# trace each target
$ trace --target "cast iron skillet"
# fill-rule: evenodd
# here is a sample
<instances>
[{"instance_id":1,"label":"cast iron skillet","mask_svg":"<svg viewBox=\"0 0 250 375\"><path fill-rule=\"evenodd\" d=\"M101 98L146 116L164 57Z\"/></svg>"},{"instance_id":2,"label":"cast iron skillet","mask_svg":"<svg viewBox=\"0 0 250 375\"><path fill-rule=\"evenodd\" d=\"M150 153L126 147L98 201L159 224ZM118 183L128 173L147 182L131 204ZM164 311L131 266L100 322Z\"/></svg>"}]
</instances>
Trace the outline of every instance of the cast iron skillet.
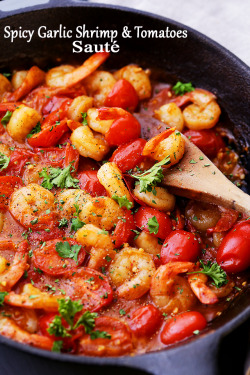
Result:
<instances>
[{"instance_id":1,"label":"cast iron skillet","mask_svg":"<svg viewBox=\"0 0 250 375\"><path fill-rule=\"evenodd\" d=\"M162 69L171 74L174 79L179 78L185 81L192 81L197 86L212 91L218 95L220 104L224 109L233 125L232 130L237 139L237 146L241 152L250 140L249 126L250 70L246 65L228 51L203 35L174 21L140 11L118 7L95 4L89 4L72 0L52 1L45 5L36 5L25 9L3 12L0 16L0 31L2 36L4 26L9 25L26 29L35 29L41 25L45 25L50 29L55 29L61 23L69 29L74 29L76 25L86 24L88 29L93 29L97 26L104 29L117 28L120 32L123 26L143 25L145 29L164 29L168 26L172 29L187 29L188 39L117 39L121 47L121 53L112 55L106 64L107 68L118 68L132 62L137 62L142 66ZM142 370L155 375L170 374L192 374L215 375L218 370L216 356L220 340L250 317L250 308L249 304L250 290L234 300L228 310L214 321L210 328L198 337L177 345L170 349L133 357L129 356L117 358L95 358L53 353L24 345L0 336L1 354L8 362L7 366L1 360L1 367L5 375L13 373L11 368L28 368L31 374L42 374L60 369L60 374L69 373L68 363L72 372L83 368L85 374L94 374L98 371L104 371L103 364L109 374L127 372L126 368L130 368L129 373L138 373ZM62 57L62 62L82 61L87 57L82 54L72 54L71 40L63 39L44 39L34 38L28 45L22 38L12 44L2 37L1 44L0 70L4 71L13 69L30 67L34 63L44 68L55 64L58 57ZM91 43L101 43L99 38Z\"/></svg>"}]
</instances>

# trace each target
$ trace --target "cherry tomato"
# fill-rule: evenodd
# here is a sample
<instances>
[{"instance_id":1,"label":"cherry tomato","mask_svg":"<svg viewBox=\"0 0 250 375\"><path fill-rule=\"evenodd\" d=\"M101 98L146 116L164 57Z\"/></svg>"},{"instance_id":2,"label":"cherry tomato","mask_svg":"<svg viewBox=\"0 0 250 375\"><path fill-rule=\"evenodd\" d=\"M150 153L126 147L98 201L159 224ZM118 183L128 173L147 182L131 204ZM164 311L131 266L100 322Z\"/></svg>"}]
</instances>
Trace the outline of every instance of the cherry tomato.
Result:
<instances>
[{"instance_id":1,"label":"cherry tomato","mask_svg":"<svg viewBox=\"0 0 250 375\"><path fill-rule=\"evenodd\" d=\"M68 142L65 148L65 154L64 163L64 167L66 167L70 165L72 166L74 170L77 170L79 162L79 156L80 156L78 151L74 147L69 143ZM71 172L74 173L74 172L75 171Z\"/></svg>"},{"instance_id":2,"label":"cherry tomato","mask_svg":"<svg viewBox=\"0 0 250 375\"><path fill-rule=\"evenodd\" d=\"M136 214L135 215L135 220L136 226L153 235L160 238L160 239L164 239L171 233L172 229L172 224L171 220L168 215L156 209L148 207L140 207ZM150 230L149 227L148 223L149 219L153 219L153 224L156 223L154 227ZM154 218L155 216L156 220Z\"/></svg>"},{"instance_id":3,"label":"cherry tomato","mask_svg":"<svg viewBox=\"0 0 250 375\"><path fill-rule=\"evenodd\" d=\"M30 232L28 237L29 241L30 242L35 243L40 242L38 243L44 242L55 239L65 237L65 231L55 226L54 225L53 230L49 231L50 232L43 230L39 230L39 232L34 231Z\"/></svg>"},{"instance_id":4,"label":"cherry tomato","mask_svg":"<svg viewBox=\"0 0 250 375\"><path fill-rule=\"evenodd\" d=\"M9 164L5 172L6 174L11 175L17 175L21 176L24 170L24 168L26 164L31 158L35 156L35 154L31 151L27 149L17 148L11 153Z\"/></svg>"},{"instance_id":5,"label":"cherry tomato","mask_svg":"<svg viewBox=\"0 0 250 375\"><path fill-rule=\"evenodd\" d=\"M65 148L60 149L56 147L52 147L44 148L36 147L38 148L34 148L34 151L38 156L40 160L43 164L47 164L47 167L62 168L64 164L65 156Z\"/></svg>"},{"instance_id":6,"label":"cherry tomato","mask_svg":"<svg viewBox=\"0 0 250 375\"><path fill-rule=\"evenodd\" d=\"M199 331L205 328L207 324L206 320L201 313L193 311L188 311L190 312L185 312L173 317L167 321L160 335L161 341L166 345L172 344L180 341L193 335L195 331Z\"/></svg>"},{"instance_id":7,"label":"cherry tomato","mask_svg":"<svg viewBox=\"0 0 250 375\"><path fill-rule=\"evenodd\" d=\"M47 102L43 108L42 113L44 116L48 115L53 112L59 109L65 101L69 100L69 98L65 96L59 96L55 95Z\"/></svg>"},{"instance_id":8,"label":"cherry tomato","mask_svg":"<svg viewBox=\"0 0 250 375\"><path fill-rule=\"evenodd\" d=\"M131 212L132 211L125 211L123 218L119 220L111 237L114 244L117 248L121 247L124 243L129 242L130 238L134 236L133 232L136 228L134 221L134 218Z\"/></svg>"},{"instance_id":9,"label":"cherry tomato","mask_svg":"<svg viewBox=\"0 0 250 375\"><path fill-rule=\"evenodd\" d=\"M116 163L119 168L123 173L129 170L134 168L137 165L143 160L142 152L144 147L146 143L146 140L139 138L123 145L120 145L114 152L111 158L110 157L110 161Z\"/></svg>"},{"instance_id":10,"label":"cherry tomato","mask_svg":"<svg viewBox=\"0 0 250 375\"><path fill-rule=\"evenodd\" d=\"M161 324L162 316L160 312L156 307L151 304L139 308L133 312L131 317L132 319L129 324L130 328L135 335L140 336L149 336L153 334L154 334Z\"/></svg>"},{"instance_id":11,"label":"cherry tomato","mask_svg":"<svg viewBox=\"0 0 250 375\"><path fill-rule=\"evenodd\" d=\"M105 135L105 139L106 139L110 146L118 146L124 144L140 137L141 128L140 124L135 117L128 113L127 112L127 116L121 117L115 120L108 131Z\"/></svg>"},{"instance_id":12,"label":"cherry tomato","mask_svg":"<svg viewBox=\"0 0 250 375\"><path fill-rule=\"evenodd\" d=\"M71 246L79 244L77 242L71 239L67 238L64 241L61 237L47 242L45 246L36 248L34 251L34 262L36 267L47 273L51 275L60 275L82 264L84 260L86 254L82 246L77 257L77 263L75 260L68 257L66 258L61 257L56 250L56 244L60 242L64 243L68 242Z\"/></svg>"},{"instance_id":13,"label":"cherry tomato","mask_svg":"<svg viewBox=\"0 0 250 375\"><path fill-rule=\"evenodd\" d=\"M138 104L139 99L137 94L133 86L127 80L123 79L117 81L108 95L105 100L104 105L108 107L119 107L125 109L125 110L134 111Z\"/></svg>"},{"instance_id":14,"label":"cherry tomato","mask_svg":"<svg viewBox=\"0 0 250 375\"><path fill-rule=\"evenodd\" d=\"M16 188L19 188L23 186L23 183L21 178L20 177L10 176L0 176L0 193L1 191L0 198L0 209L4 210L8 209L8 202L11 195Z\"/></svg>"},{"instance_id":15,"label":"cherry tomato","mask_svg":"<svg viewBox=\"0 0 250 375\"><path fill-rule=\"evenodd\" d=\"M200 252L200 246L198 241L194 234L183 230L177 230L170 233L166 238L162 247L161 252L161 256L160 258L163 265L171 261L179 261L183 262L188 261L192 262L196 261L198 256Z\"/></svg>"},{"instance_id":16,"label":"cherry tomato","mask_svg":"<svg viewBox=\"0 0 250 375\"><path fill-rule=\"evenodd\" d=\"M231 273L235 273L243 271L247 269L250 265L250 253L249 249L250 239L250 221L247 220L239 223L234 226L227 234L223 239L218 249L217 256L217 263L227 272Z\"/></svg>"},{"instance_id":17,"label":"cherry tomato","mask_svg":"<svg viewBox=\"0 0 250 375\"><path fill-rule=\"evenodd\" d=\"M84 353L85 355L96 356L118 356L130 352L132 349L132 344L131 333L125 324L118 319L106 316L103 316L96 319L95 323L95 327L94 331L98 331L105 332L110 336L107 338L101 338L91 339L90 335L84 335L81 339L79 345L79 349L80 353Z\"/></svg>"},{"instance_id":18,"label":"cherry tomato","mask_svg":"<svg viewBox=\"0 0 250 375\"><path fill-rule=\"evenodd\" d=\"M190 130L184 131L184 135L190 139L200 150L210 158L214 158L217 154L220 149L225 147L225 144L222 138L215 130L209 129L206 129L198 131L194 130Z\"/></svg>"},{"instance_id":19,"label":"cherry tomato","mask_svg":"<svg viewBox=\"0 0 250 375\"><path fill-rule=\"evenodd\" d=\"M208 234L210 234L214 232L223 232L227 231L232 228L233 224L234 225L238 218L239 214L238 212L232 209L225 208L223 207L219 207L220 212L221 216L216 225L214 226L216 227L209 228L207 231Z\"/></svg>"},{"instance_id":20,"label":"cherry tomato","mask_svg":"<svg viewBox=\"0 0 250 375\"><path fill-rule=\"evenodd\" d=\"M93 196L107 196L106 191L102 184L100 183L98 178L97 177L97 171L93 170L88 170L90 171L85 171L78 173L77 177L79 181L79 185L81 189L85 190L90 194Z\"/></svg>"}]
</instances>

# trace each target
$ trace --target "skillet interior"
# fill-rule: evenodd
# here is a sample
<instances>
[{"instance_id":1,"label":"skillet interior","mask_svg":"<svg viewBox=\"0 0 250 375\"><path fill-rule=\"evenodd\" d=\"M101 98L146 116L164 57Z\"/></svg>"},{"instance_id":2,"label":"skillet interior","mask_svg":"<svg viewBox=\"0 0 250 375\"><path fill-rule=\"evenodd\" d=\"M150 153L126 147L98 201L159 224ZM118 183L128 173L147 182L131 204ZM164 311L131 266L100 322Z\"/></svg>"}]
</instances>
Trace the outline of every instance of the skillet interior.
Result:
<instances>
[{"instance_id":1,"label":"skillet interior","mask_svg":"<svg viewBox=\"0 0 250 375\"><path fill-rule=\"evenodd\" d=\"M86 29L94 29L97 25L103 29L118 29L120 36L123 26L143 25L145 29L165 29L167 25L172 29L188 29L188 39L127 39L117 38L122 51L118 55L113 54L106 64L107 69L118 68L132 62L136 62L145 67L153 67L167 71L173 78L177 77L185 81L192 81L197 86L210 90L218 95L220 104L227 114L232 125L232 130L237 139L237 146L241 154L244 154L243 149L250 142L249 123L250 73L248 67L225 49L196 32L172 21L140 12L98 5L81 3L70 3L70 7L61 7L61 3L54 3L54 8L49 5L34 7L23 13L11 15L0 20L1 36L5 25L10 25L17 28L21 26L25 29L35 29L41 25L46 25L48 29L56 29L61 23L69 29L74 29L76 25L86 24ZM166 351L134 357L107 359L64 356L24 346L1 337L0 342L9 344L14 348L20 349L47 357L78 363L121 365L144 369L156 374L165 372L167 368L171 374L178 374L182 365L185 370L185 374L195 374L199 364L203 364L204 374L211 374L216 372L209 372L209 366L215 366L215 357L216 345L221 337L234 328L249 317L250 311L247 301L249 297L249 293L244 296L240 296L222 316L216 319L209 331L218 330L213 334L203 335L201 339L189 340L183 345L178 345L174 348ZM27 43L22 39L18 39L11 45L8 39L1 39L2 52L0 59L0 70L5 71L13 69L30 67L34 63L44 68L59 62L56 58L61 57L61 62L81 62L87 57L83 54L72 54L72 40L62 39L41 39L34 36L31 43ZM199 357L195 359L195 363L189 361L188 357L199 350ZM99 44L103 40L97 39L90 42ZM205 355L200 355L203 347ZM243 160L246 166L247 161L245 156ZM27 354L21 360L28 359ZM91 374L93 370L85 368ZM11 355L5 348L6 355ZM175 364L174 368L172 361L173 357Z\"/></svg>"}]
</instances>

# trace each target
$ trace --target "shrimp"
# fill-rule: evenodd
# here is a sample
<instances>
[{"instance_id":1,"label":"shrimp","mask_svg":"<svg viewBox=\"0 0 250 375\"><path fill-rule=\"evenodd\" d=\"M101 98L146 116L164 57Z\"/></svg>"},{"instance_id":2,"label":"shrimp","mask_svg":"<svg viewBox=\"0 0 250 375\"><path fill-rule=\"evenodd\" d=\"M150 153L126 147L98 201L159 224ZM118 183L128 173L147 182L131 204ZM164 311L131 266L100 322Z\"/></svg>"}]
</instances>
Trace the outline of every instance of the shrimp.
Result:
<instances>
[{"instance_id":1,"label":"shrimp","mask_svg":"<svg viewBox=\"0 0 250 375\"><path fill-rule=\"evenodd\" d=\"M74 238L78 243L87 248L87 251L90 251L92 247L97 248L108 249L113 250L114 246L110 237L109 233L105 233L98 227L94 225L90 224L86 224L76 232Z\"/></svg>"},{"instance_id":2,"label":"shrimp","mask_svg":"<svg viewBox=\"0 0 250 375\"><path fill-rule=\"evenodd\" d=\"M62 298L62 296L56 296L49 294L45 292L41 292L38 288L36 288L31 284L28 283L24 285L23 289L20 294L16 294L15 292L11 291L5 298L4 302L7 304L12 306L23 307L27 309L42 309L49 312L58 312L58 299Z\"/></svg>"},{"instance_id":3,"label":"shrimp","mask_svg":"<svg viewBox=\"0 0 250 375\"><path fill-rule=\"evenodd\" d=\"M20 143L24 143L26 137L36 125L42 118L40 114L34 109L26 106L22 104L14 111L7 125L7 131L13 140L17 141Z\"/></svg>"},{"instance_id":4,"label":"shrimp","mask_svg":"<svg viewBox=\"0 0 250 375\"><path fill-rule=\"evenodd\" d=\"M12 152L11 151L8 145L1 143L0 144L0 153L4 154L5 156L10 157Z\"/></svg>"},{"instance_id":5,"label":"shrimp","mask_svg":"<svg viewBox=\"0 0 250 375\"><path fill-rule=\"evenodd\" d=\"M47 350L51 350L53 345L53 341L51 338L32 333L30 333L21 328L11 319L0 315L0 334L4 336L24 344L26 344L37 347Z\"/></svg>"},{"instance_id":6,"label":"shrimp","mask_svg":"<svg viewBox=\"0 0 250 375\"><path fill-rule=\"evenodd\" d=\"M151 280L155 272L155 266L151 256L142 249L127 247L117 254L111 264L109 269L110 277L112 281L117 288L117 293L119 297L128 300L133 300L139 298L147 292L150 288Z\"/></svg>"},{"instance_id":7,"label":"shrimp","mask_svg":"<svg viewBox=\"0 0 250 375\"><path fill-rule=\"evenodd\" d=\"M221 112L220 108L216 101L212 101L203 109L195 104L192 104L186 107L183 112L183 116L184 118L185 124L189 129L194 130L198 130L209 129L215 126L219 119Z\"/></svg>"},{"instance_id":8,"label":"shrimp","mask_svg":"<svg viewBox=\"0 0 250 375\"><path fill-rule=\"evenodd\" d=\"M88 124L91 129L104 135L106 134L115 120L115 119L100 120L99 116L99 112L97 108L90 108L87 112L87 120Z\"/></svg>"},{"instance_id":9,"label":"shrimp","mask_svg":"<svg viewBox=\"0 0 250 375\"><path fill-rule=\"evenodd\" d=\"M68 69L60 67L54 68L49 71L46 76L46 85L53 87L71 87L75 85L81 81L95 71L108 57L110 53L104 52L98 52L93 55L86 60L80 67L71 69L67 65Z\"/></svg>"},{"instance_id":10,"label":"shrimp","mask_svg":"<svg viewBox=\"0 0 250 375\"><path fill-rule=\"evenodd\" d=\"M12 76L11 83L14 89L15 90L19 88L22 84L27 75L28 71L24 70L20 70L22 71L16 71Z\"/></svg>"},{"instance_id":11,"label":"shrimp","mask_svg":"<svg viewBox=\"0 0 250 375\"><path fill-rule=\"evenodd\" d=\"M185 141L180 132L175 132L175 128L170 128L154 137L147 142L143 150L142 155L151 157L153 159L159 161L163 160L165 157L170 156L170 163L164 167L169 167L179 162L183 156L185 151Z\"/></svg>"},{"instance_id":12,"label":"shrimp","mask_svg":"<svg viewBox=\"0 0 250 375\"><path fill-rule=\"evenodd\" d=\"M195 296L192 291L186 279L177 275L180 273L184 273L193 270L194 264L190 262L171 262L166 264L159 267L153 277L151 283L150 294L152 299L155 304L162 312L167 313L176 314L186 310L190 309L196 300Z\"/></svg>"},{"instance_id":13,"label":"shrimp","mask_svg":"<svg viewBox=\"0 0 250 375\"><path fill-rule=\"evenodd\" d=\"M84 84L87 90L88 94L94 98L94 105L98 107L104 105L105 100L107 96L112 89L114 85L116 82L116 80L111 73L104 71L96 71L90 75L84 80Z\"/></svg>"},{"instance_id":14,"label":"shrimp","mask_svg":"<svg viewBox=\"0 0 250 375\"><path fill-rule=\"evenodd\" d=\"M111 230L115 224L117 224L119 217L123 217L124 212L114 200L108 197L99 197L95 198L93 197L87 201L85 205L83 206L81 211L79 215L80 220L87 224L92 224L105 230Z\"/></svg>"},{"instance_id":15,"label":"shrimp","mask_svg":"<svg viewBox=\"0 0 250 375\"><path fill-rule=\"evenodd\" d=\"M175 202L176 200L174 195L169 193L168 192L165 188L159 187L155 187L153 192L140 192L140 186L136 185L134 191L133 189L134 196L144 203L149 206L163 211L173 211L175 206Z\"/></svg>"},{"instance_id":16,"label":"shrimp","mask_svg":"<svg viewBox=\"0 0 250 375\"><path fill-rule=\"evenodd\" d=\"M144 231L143 230L135 240L135 244L138 248L142 248L144 251L148 253L156 256L160 254L162 245L159 244L158 239L154 236Z\"/></svg>"},{"instance_id":17,"label":"shrimp","mask_svg":"<svg viewBox=\"0 0 250 375\"><path fill-rule=\"evenodd\" d=\"M211 285L212 286L207 286L206 284L208 280L208 278L205 274L195 273L188 276L188 281L192 290L201 303L206 304L214 304L218 302L220 298L224 297L231 293L232 290L234 286L234 282L233 281L229 281L226 285L219 288L216 287Z\"/></svg>"},{"instance_id":18,"label":"shrimp","mask_svg":"<svg viewBox=\"0 0 250 375\"><path fill-rule=\"evenodd\" d=\"M206 232L206 230L215 226L220 218L221 215L217 206L203 202L190 201L186 207L185 211L185 215L186 217L195 228L196 229L201 232Z\"/></svg>"},{"instance_id":19,"label":"shrimp","mask_svg":"<svg viewBox=\"0 0 250 375\"><path fill-rule=\"evenodd\" d=\"M82 114L88 111L93 105L93 98L83 95L75 98L70 105L68 111L67 111L69 119L80 122L82 121Z\"/></svg>"},{"instance_id":20,"label":"shrimp","mask_svg":"<svg viewBox=\"0 0 250 375\"><path fill-rule=\"evenodd\" d=\"M110 264L111 260L113 260L116 254L116 252L114 250L105 248L98 248L92 247L90 251L90 257L88 265L88 267L93 269L100 270L103 268L101 267L108 267Z\"/></svg>"},{"instance_id":21,"label":"shrimp","mask_svg":"<svg viewBox=\"0 0 250 375\"><path fill-rule=\"evenodd\" d=\"M157 110L155 110L155 117L166 124L171 127L175 127L178 131L182 131L184 127L184 121L182 113L180 109L175 103L171 102L166 104L162 106Z\"/></svg>"},{"instance_id":22,"label":"shrimp","mask_svg":"<svg viewBox=\"0 0 250 375\"><path fill-rule=\"evenodd\" d=\"M82 208L92 197L83 190L79 189L68 189L58 194L57 198L58 200L59 210L60 216L69 219L76 215L76 207L78 206L80 211Z\"/></svg>"},{"instance_id":23,"label":"shrimp","mask_svg":"<svg viewBox=\"0 0 250 375\"><path fill-rule=\"evenodd\" d=\"M108 195L112 197L114 195L118 196L119 198L126 197L127 199L131 204L131 208L133 207L134 203L134 201L129 191L125 185L122 179L122 173L115 163L110 162L106 162L108 163L103 164L98 171L97 175L99 182L103 185L106 190L108 194Z\"/></svg>"},{"instance_id":24,"label":"shrimp","mask_svg":"<svg viewBox=\"0 0 250 375\"><path fill-rule=\"evenodd\" d=\"M10 82L4 75L0 74L0 96L6 92L7 91L11 91L12 87L11 83Z\"/></svg>"},{"instance_id":25,"label":"shrimp","mask_svg":"<svg viewBox=\"0 0 250 375\"><path fill-rule=\"evenodd\" d=\"M134 88L140 100L142 100L150 98L152 89L149 77L149 73L148 71L144 71L142 68L137 65L131 64L132 65L128 65L117 71L114 74L115 79L119 80L120 79L126 79Z\"/></svg>"},{"instance_id":26,"label":"shrimp","mask_svg":"<svg viewBox=\"0 0 250 375\"><path fill-rule=\"evenodd\" d=\"M89 157L97 161L101 161L104 157L109 151L109 147L108 144L101 134L94 134L88 126L80 126L73 131L70 138L71 141L81 155L85 157Z\"/></svg>"},{"instance_id":27,"label":"shrimp","mask_svg":"<svg viewBox=\"0 0 250 375\"><path fill-rule=\"evenodd\" d=\"M13 216L19 223L25 227L29 228L31 225L33 229L41 229L48 228L48 226L55 217L56 216L55 212L54 195L49 191L37 184L32 183L15 191L14 191L10 198L9 210Z\"/></svg>"},{"instance_id":28,"label":"shrimp","mask_svg":"<svg viewBox=\"0 0 250 375\"><path fill-rule=\"evenodd\" d=\"M9 291L19 280L23 275L26 270L27 270L28 266L27 262L28 258L28 250L29 246L27 241L25 240L19 245L14 257L13 262L12 264L8 266L8 263L5 263L5 267L4 268L2 263L2 271L0 275L0 291Z\"/></svg>"}]
</instances>

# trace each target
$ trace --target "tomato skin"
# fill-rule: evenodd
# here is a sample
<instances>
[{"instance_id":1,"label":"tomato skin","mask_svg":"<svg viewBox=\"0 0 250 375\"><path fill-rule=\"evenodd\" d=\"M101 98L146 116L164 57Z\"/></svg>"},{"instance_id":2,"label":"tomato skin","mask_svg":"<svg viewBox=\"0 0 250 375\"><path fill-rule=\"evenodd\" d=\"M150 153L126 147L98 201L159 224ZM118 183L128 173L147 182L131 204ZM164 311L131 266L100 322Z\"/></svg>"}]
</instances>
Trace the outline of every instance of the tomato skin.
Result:
<instances>
[{"instance_id":1,"label":"tomato skin","mask_svg":"<svg viewBox=\"0 0 250 375\"><path fill-rule=\"evenodd\" d=\"M198 241L194 234L183 230L177 230L170 233L166 238L162 247L161 252L161 256L160 258L163 265L171 261L179 261L183 262L188 261L192 262L196 261L198 256L200 252L200 246Z\"/></svg>"},{"instance_id":2,"label":"tomato skin","mask_svg":"<svg viewBox=\"0 0 250 375\"><path fill-rule=\"evenodd\" d=\"M97 171L93 170L88 170L90 171L85 171L78 173L77 177L79 180L79 185L81 189L85 190L90 194L93 196L106 196L107 194L105 189L97 177Z\"/></svg>"},{"instance_id":3,"label":"tomato skin","mask_svg":"<svg viewBox=\"0 0 250 375\"><path fill-rule=\"evenodd\" d=\"M168 320L165 325L160 335L161 340L165 345L169 345L180 341L193 335L193 332L197 330L203 330L207 324L206 320L201 313L194 311L188 311L190 312L185 312L178 315Z\"/></svg>"},{"instance_id":4,"label":"tomato skin","mask_svg":"<svg viewBox=\"0 0 250 375\"><path fill-rule=\"evenodd\" d=\"M59 109L66 100L70 100L68 97L64 96L59 96L55 95L49 100L43 108L42 113L44 116L48 115L53 112Z\"/></svg>"},{"instance_id":5,"label":"tomato skin","mask_svg":"<svg viewBox=\"0 0 250 375\"><path fill-rule=\"evenodd\" d=\"M139 138L138 138L118 147L114 152L111 158L110 159L111 162L114 162L123 173L129 170L134 168L137 165L143 160L142 152L144 147L146 143L146 140Z\"/></svg>"},{"instance_id":6,"label":"tomato skin","mask_svg":"<svg viewBox=\"0 0 250 375\"><path fill-rule=\"evenodd\" d=\"M8 209L8 202L11 195L15 189L24 186L22 179L20 177L10 176L0 176L0 189L1 193L0 198L0 209L4 210Z\"/></svg>"},{"instance_id":7,"label":"tomato skin","mask_svg":"<svg viewBox=\"0 0 250 375\"><path fill-rule=\"evenodd\" d=\"M119 79L115 84L110 92L106 98L104 104L104 106L111 107L119 107L125 109L125 110L134 111L138 104L139 99L137 94L133 86L128 81L124 79Z\"/></svg>"},{"instance_id":8,"label":"tomato skin","mask_svg":"<svg viewBox=\"0 0 250 375\"><path fill-rule=\"evenodd\" d=\"M165 213L153 208L147 207L140 207L136 214L135 215L135 220L136 226L140 228L149 233L150 233L148 227L148 220L153 217L155 216L157 220L159 225L159 229L157 234L151 233L151 234L164 240L171 232L172 230L172 223L170 218Z\"/></svg>"},{"instance_id":9,"label":"tomato skin","mask_svg":"<svg viewBox=\"0 0 250 375\"><path fill-rule=\"evenodd\" d=\"M192 130L188 130L183 132L184 135L190 139L190 141L194 143L204 154L210 158L214 158L217 154L220 149L225 147L225 144L221 136L218 134L212 129L205 129L200 131Z\"/></svg>"},{"instance_id":10,"label":"tomato skin","mask_svg":"<svg viewBox=\"0 0 250 375\"><path fill-rule=\"evenodd\" d=\"M129 242L130 238L134 236L132 230L135 230L136 228L133 215L132 215L131 211L125 211L123 218L119 220L111 237L114 244L117 248L121 247L124 243Z\"/></svg>"},{"instance_id":11,"label":"tomato skin","mask_svg":"<svg viewBox=\"0 0 250 375\"><path fill-rule=\"evenodd\" d=\"M78 261L76 264L75 260L68 258L63 258L57 253L56 248L56 244L59 242L69 242L70 246L74 245L78 245L78 243L70 238L66 238L64 241L62 238L52 240L48 241L44 247L39 247L34 250L34 263L36 267L40 269L44 272L51 275L61 275L70 270L82 264L84 260L86 254L82 247L81 248L78 254ZM65 264L68 266L64 268Z\"/></svg>"},{"instance_id":12,"label":"tomato skin","mask_svg":"<svg viewBox=\"0 0 250 375\"><path fill-rule=\"evenodd\" d=\"M129 324L130 328L135 335L138 336L149 336L155 333L157 329L158 329L160 325L162 320L162 316L160 312L154 305L150 304L146 306L144 306L139 308L133 312L131 317L132 319Z\"/></svg>"},{"instance_id":13,"label":"tomato skin","mask_svg":"<svg viewBox=\"0 0 250 375\"><path fill-rule=\"evenodd\" d=\"M121 117L115 120L108 131L105 135L105 138L107 142L108 142L110 146L118 146L124 144L140 137L141 129L140 123L139 123L135 117L128 113L127 112L127 116Z\"/></svg>"},{"instance_id":14,"label":"tomato skin","mask_svg":"<svg viewBox=\"0 0 250 375\"><path fill-rule=\"evenodd\" d=\"M250 221L245 221L237 224L229 231L223 239L218 249L217 256L217 262L226 272L231 273L235 273L243 271L247 269L250 265L250 254L249 250L250 238Z\"/></svg>"},{"instance_id":15,"label":"tomato skin","mask_svg":"<svg viewBox=\"0 0 250 375\"><path fill-rule=\"evenodd\" d=\"M35 154L31 151L27 149L17 148L11 153L10 160L8 167L7 168L4 172L9 175L17 175L21 176L24 170L24 168L26 164L31 158L35 156Z\"/></svg>"}]
</instances>

